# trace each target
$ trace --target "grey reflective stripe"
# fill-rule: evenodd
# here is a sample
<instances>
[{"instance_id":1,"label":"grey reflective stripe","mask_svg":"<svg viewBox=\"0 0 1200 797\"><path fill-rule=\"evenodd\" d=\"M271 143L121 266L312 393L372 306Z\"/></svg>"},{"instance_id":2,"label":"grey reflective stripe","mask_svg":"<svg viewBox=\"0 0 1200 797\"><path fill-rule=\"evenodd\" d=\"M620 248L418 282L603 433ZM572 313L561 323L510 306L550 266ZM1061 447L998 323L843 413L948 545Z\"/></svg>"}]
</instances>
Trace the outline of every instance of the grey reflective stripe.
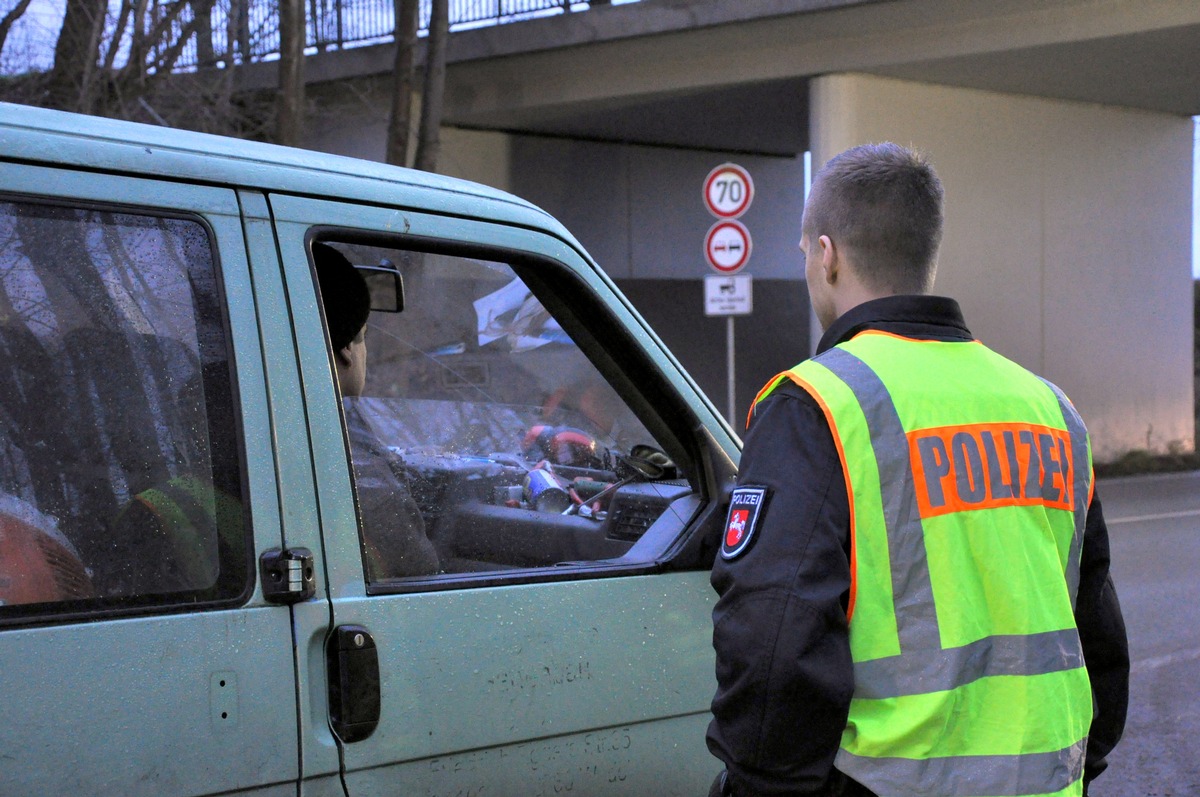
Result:
<instances>
[{"instance_id":1,"label":"grey reflective stripe","mask_svg":"<svg viewBox=\"0 0 1200 797\"><path fill-rule=\"evenodd\" d=\"M1077 632L1074 628L1028 635L1000 635L984 638L958 648L906 651L899 657L891 657L854 663L855 697L867 699L907 696L951 690L989 676L1036 675L1075 669L1085 666ZM897 667L900 657L904 663Z\"/></svg>"},{"instance_id":2,"label":"grey reflective stripe","mask_svg":"<svg viewBox=\"0 0 1200 797\"><path fill-rule=\"evenodd\" d=\"M911 466L907 434L890 393L876 373L862 359L837 346L814 359L849 387L865 416L878 469L890 567L900 656L855 663L856 698L882 698L945 691L969 684L982 677L1000 675L1032 675L1069 670L1084 666L1077 629L1016 636L998 636L981 639L960 648L943 649ZM1068 420L1074 462L1078 462L1078 433ZM1086 504L1087 476L1080 487L1076 467L1075 488L1077 506L1081 490ZM1078 569L1076 555L1068 571L1077 591ZM1076 514L1076 537L1081 536L1082 527ZM1082 459L1086 463L1086 437Z\"/></svg>"},{"instance_id":3,"label":"grey reflective stripe","mask_svg":"<svg viewBox=\"0 0 1200 797\"><path fill-rule=\"evenodd\" d=\"M942 797L1016 797L1022 795L1053 795L1065 789L1082 778L1086 740L1057 751L1016 755L980 756L962 756L922 759L856 756L841 748L836 756L835 767L882 797L926 797L933 794Z\"/></svg>"},{"instance_id":4,"label":"grey reflective stripe","mask_svg":"<svg viewBox=\"0 0 1200 797\"><path fill-rule=\"evenodd\" d=\"M1074 534L1069 549L1066 575L1072 607L1075 608L1080 578L1080 560L1091 486L1091 470L1088 464L1088 440L1086 428L1078 413L1062 391L1055 384L1043 379L1044 383L1053 391L1058 401L1071 440L1073 471L1072 477L1073 489Z\"/></svg>"},{"instance_id":5,"label":"grey reflective stripe","mask_svg":"<svg viewBox=\"0 0 1200 797\"><path fill-rule=\"evenodd\" d=\"M816 359L849 387L865 414L880 478L882 506L885 520L896 618L901 650L940 650L941 641L924 542L924 538L908 451L908 439L890 394L875 372L859 358L843 349L834 347ZM914 676L917 670L905 667Z\"/></svg>"}]
</instances>

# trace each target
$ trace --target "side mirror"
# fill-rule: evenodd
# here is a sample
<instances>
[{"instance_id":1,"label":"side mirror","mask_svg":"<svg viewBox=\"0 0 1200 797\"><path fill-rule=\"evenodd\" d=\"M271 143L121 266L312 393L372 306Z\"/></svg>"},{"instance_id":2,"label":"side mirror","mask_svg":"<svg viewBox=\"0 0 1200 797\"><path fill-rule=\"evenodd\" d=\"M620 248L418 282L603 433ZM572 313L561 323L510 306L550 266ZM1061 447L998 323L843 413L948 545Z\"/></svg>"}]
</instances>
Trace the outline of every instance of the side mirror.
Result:
<instances>
[{"instance_id":1,"label":"side mirror","mask_svg":"<svg viewBox=\"0 0 1200 797\"><path fill-rule=\"evenodd\" d=\"M389 260L383 259L379 265L356 265L355 268L362 274L369 288L371 297L371 311L398 313L404 311L404 294L402 277L397 267Z\"/></svg>"}]
</instances>

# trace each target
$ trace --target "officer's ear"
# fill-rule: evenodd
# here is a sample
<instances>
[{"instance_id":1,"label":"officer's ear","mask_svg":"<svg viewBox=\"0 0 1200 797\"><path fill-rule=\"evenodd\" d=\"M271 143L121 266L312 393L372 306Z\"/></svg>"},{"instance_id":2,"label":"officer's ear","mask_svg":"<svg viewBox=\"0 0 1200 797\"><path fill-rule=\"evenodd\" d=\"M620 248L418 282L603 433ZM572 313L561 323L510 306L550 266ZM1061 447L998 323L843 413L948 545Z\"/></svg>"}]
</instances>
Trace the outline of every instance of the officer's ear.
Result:
<instances>
[{"instance_id":1,"label":"officer's ear","mask_svg":"<svg viewBox=\"0 0 1200 797\"><path fill-rule=\"evenodd\" d=\"M831 285L836 283L841 267L841 253L834 241L828 235L820 235L817 240L817 252L822 273L826 282Z\"/></svg>"}]
</instances>

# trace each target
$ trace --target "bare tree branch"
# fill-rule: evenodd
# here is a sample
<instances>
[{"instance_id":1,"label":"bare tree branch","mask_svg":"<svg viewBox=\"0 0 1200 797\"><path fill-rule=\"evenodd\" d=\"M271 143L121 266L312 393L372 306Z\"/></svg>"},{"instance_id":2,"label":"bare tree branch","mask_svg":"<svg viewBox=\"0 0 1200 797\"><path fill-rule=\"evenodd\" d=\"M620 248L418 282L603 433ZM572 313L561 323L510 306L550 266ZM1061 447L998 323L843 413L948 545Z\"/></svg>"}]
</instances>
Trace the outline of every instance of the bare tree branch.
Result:
<instances>
[{"instance_id":1,"label":"bare tree branch","mask_svg":"<svg viewBox=\"0 0 1200 797\"><path fill-rule=\"evenodd\" d=\"M393 74L393 88L386 149L386 163L398 165L406 165L412 113L411 109L418 24L419 0L393 0L396 23L394 38L396 49Z\"/></svg>"},{"instance_id":2,"label":"bare tree branch","mask_svg":"<svg viewBox=\"0 0 1200 797\"><path fill-rule=\"evenodd\" d=\"M449 31L449 0L432 0L429 28L419 137L415 167L430 172L436 171L440 148L440 127L443 114L445 78L446 48Z\"/></svg>"},{"instance_id":3,"label":"bare tree branch","mask_svg":"<svg viewBox=\"0 0 1200 797\"><path fill-rule=\"evenodd\" d=\"M279 6L280 20L279 25L280 37L279 86L277 101L277 118L276 141L281 144L294 146L299 144L303 133L304 91L304 51L306 36L304 0L280 0Z\"/></svg>"},{"instance_id":4,"label":"bare tree branch","mask_svg":"<svg viewBox=\"0 0 1200 797\"><path fill-rule=\"evenodd\" d=\"M207 20L195 15L185 26L161 54L157 61L153 64L156 76L166 76L173 70L189 40L201 30L207 27Z\"/></svg>"},{"instance_id":5,"label":"bare tree branch","mask_svg":"<svg viewBox=\"0 0 1200 797\"><path fill-rule=\"evenodd\" d=\"M30 5L32 0L19 0L16 6L0 20L0 53L3 52L4 45L10 30L17 20L23 15Z\"/></svg>"},{"instance_id":6,"label":"bare tree branch","mask_svg":"<svg viewBox=\"0 0 1200 797\"><path fill-rule=\"evenodd\" d=\"M181 51L187 40L195 32L195 27L191 23L182 30L180 34L156 60L150 61L147 55L155 49L157 44L166 39L175 23L187 6L183 0L177 0L169 6L169 10L142 36L142 46L137 48L139 57L137 61L134 60L134 51L131 50L130 57L117 79L127 81L134 74L141 76L146 74L149 67L155 67L156 73L161 71L160 64L167 60L165 54L178 47ZM175 58L171 60L171 65L179 57L177 52ZM145 8L144 1L138 4Z\"/></svg>"},{"instance_id":7,"label":"bare tree branch","mask_svg":"<svg viewBox=\"0 0 1200 797\"><path fill-rule=\"evenodd\" d=\"M118 20L109 44L108 51L104 60L104 70L105 74L111 74L118 51L131 15L133 11L132 0L123 0L118 14Z\"/></svg>"},{"instance_id":8,"label":"bare tree branch","mask_svg":"<svg viewBox=\"0 0 1200 797\"><path fill-rule=\"evenodd\" d=\"M54 62L50 72L48 90L50 104L57 108L86 112L91 111L94 101L94 76L107 4L107 0L67 0L63 23L56 43Z\"/></svg>"}]
</instances>

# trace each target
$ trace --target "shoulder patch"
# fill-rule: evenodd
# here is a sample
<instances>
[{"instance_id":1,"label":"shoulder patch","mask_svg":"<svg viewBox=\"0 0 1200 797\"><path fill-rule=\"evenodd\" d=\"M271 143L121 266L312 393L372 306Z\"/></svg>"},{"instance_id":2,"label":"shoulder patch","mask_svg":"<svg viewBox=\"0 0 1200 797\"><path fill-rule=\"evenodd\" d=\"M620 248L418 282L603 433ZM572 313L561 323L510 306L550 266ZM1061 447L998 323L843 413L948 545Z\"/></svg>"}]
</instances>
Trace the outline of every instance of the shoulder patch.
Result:
<instances>
[{"instance_id":1,"label":"shoulder patch","mask_svg":"<svg viewBox=\"0 0 1200 797\"><path fill-rule=\"evenodd\" d=\"M752 544L759 521L764 513L769 493L768 488L759 486L744 486L736 488L733 492L720 552L721 556L726 560L733 560L745 552Z\"/></svg>"}]
</instances>

